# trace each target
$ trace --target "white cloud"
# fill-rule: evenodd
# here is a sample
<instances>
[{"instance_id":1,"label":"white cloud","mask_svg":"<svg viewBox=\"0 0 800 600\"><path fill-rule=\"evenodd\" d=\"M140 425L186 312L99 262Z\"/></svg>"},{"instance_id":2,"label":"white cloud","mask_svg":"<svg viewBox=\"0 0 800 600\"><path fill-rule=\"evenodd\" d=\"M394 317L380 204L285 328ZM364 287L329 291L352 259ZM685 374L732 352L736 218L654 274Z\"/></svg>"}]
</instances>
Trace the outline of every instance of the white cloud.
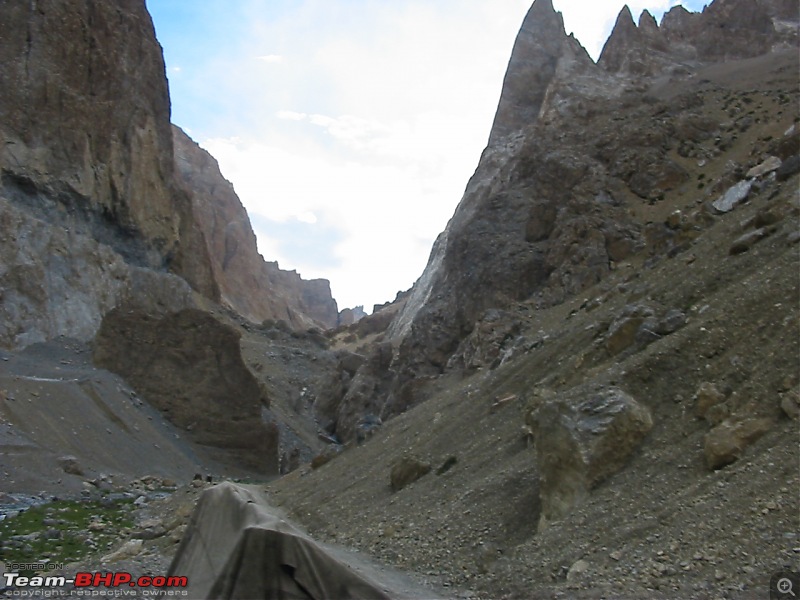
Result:
<instances>
[{"instance_id":1,"label":"white cloud","mask_svg":"<svg viewBox=\"0 0 800 600\"><path fill-rule=\"evenodd\" d=\"M276 116L280 119L297 121L301 121L305 120L308 116L307 114L292 111L284 110L276 112Z\"/></svg>"},{"instance_id":2,"label":"white cloud","mask_svg":"<svg viewBox=\"0 0 800 600\"><path fill-rule=\"evenodd\" d=\"M318 220L317 216L311 211L300 212L300 213L296 215L296 219L300 222L308 224L317 224Z\"/></svg>"},{"instance_id":3,"label":"white cloud","mask_svg":"<svg viewBox=\"0 0 800 600\"><path fill-rule=\"evenodd\" d=\"M288 149L236 139L211 139L203 141L203 146L217 158L225 175L233 181L237 193L245 200L254 225L260 217L288 224L295 221L326 226L342 233L342 241L331 250L340 266L322 270L312 261L298 261L297 257L287 256L277 241L257 231L259 250L268 260L277 260L283 268L295 268L306 278L324 277L331 280L335 295L342 307L365 303L369 306L393 298L396 292L407 288L422 271L433 239L442 229L454 206L449 198L441 198L441 188L446 182L420 179L416 165L371 164L360 161L330 161L321 146L313 153L299 153Z\"/></svg>"},{"instance_id":4,"label":"white cloud","mask_svg":"<svg viewBox=\"0 0 800 600\"><path fill-rule=\"evenodd\" d=\"M276 63L280 63L284 61L284 57L282 55L272 54L257 56L256 59L263 62L275 64Z\"/></svg>"}]
</instances>

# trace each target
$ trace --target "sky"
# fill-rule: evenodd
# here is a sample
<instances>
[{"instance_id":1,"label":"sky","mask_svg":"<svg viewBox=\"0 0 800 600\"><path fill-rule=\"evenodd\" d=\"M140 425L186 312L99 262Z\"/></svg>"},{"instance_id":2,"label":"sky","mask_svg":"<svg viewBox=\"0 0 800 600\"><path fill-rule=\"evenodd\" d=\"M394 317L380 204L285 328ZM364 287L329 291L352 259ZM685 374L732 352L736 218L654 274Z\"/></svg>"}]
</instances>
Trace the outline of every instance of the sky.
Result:
<instances>
[{"instance_id":1,"label":"sky","mask_svg":"<svg viewBox=\"0 0 800 600\"><path fill-rule=\"evenodd\" d=\"M231 182L249 214L261 254L284 269L297 270L305 279L328 278L340 309L364 304L367 312L409 288L422 273L435 238L445 228L486 145L511 48L532 0L145 0L164 52L172 104L172 120L218 160L223 175ZM596 60L624 2L615 0L552 0L557 11L562 12L567 33L573 33ZM631 0L628 4L636 20L645 7L659 20L666 9L679 4L690 10L702 10L704 2L669 0Z\"/></svg>"}]
</instances>

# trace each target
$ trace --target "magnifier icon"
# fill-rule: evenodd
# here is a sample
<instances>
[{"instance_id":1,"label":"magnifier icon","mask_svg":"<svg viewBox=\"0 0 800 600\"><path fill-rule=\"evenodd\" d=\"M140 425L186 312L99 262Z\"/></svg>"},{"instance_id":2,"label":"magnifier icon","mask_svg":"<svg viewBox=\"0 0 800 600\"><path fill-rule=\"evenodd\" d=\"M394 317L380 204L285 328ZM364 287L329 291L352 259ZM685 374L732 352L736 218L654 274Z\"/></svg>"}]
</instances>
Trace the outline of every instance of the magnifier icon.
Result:
<instances>
[{"instance_id":1,"label":"magnifier icon","mask_svg":"<svg viewBox=\"0 0 800 600\"><path fill-rule=\"evenodd\" d=\"M793 590L793 583L791 579L787 578L782 578L778 580L776 587L779 593L784 594L788 594L793 597L797 597Z\"/></svg>"}]
</instances>

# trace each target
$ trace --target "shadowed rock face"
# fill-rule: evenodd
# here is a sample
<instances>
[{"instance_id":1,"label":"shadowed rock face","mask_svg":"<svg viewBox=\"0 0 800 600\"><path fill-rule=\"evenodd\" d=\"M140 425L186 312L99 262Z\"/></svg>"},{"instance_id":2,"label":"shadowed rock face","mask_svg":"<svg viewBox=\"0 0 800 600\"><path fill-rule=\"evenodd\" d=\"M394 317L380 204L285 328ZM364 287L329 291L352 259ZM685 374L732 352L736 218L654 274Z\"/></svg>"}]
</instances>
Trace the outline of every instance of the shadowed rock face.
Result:
<instances>
[{"instance_id":1,"label":"shadowed rock face","mask_svg":"<svg viewBox=\"0 0 800 600\"><path fill-rule=\"evenodd\" d=\"M262 408L268 407L268 400L256 380L243 362L239 345L240 333L206 313L192 308L158 319L140 311L117 308L107 314L95 339L93 351L93 363L123 376L139 394L198 443L216 449L222 458L264 473L276 474L278 466L278 434L274 426L262 423Z\"/></svg>"},{"instance_id":2,"label":"shadowed rock face","mask_svg":"<svg viewBox=\"0 0 800 600\"><path fill-rule=\"evenodd\" d=\"M203 235L210 256L214 280L219 286L222 302L249 320L259 323L267 319L287 321L294 329L305 329L314 326L326 329L336 327L338 320L338 309L327 280L303 280L296 272L280 270L275 262L266 262L258 252L255 236L248 216L232 186L221 174L217 161L178 128L173 126L176 172L180 182L190 195L194 221Z\"/></svg>"},{"instance_id":3,"label":"shadowed rock face","mask_svg":"<svg viewBox=\"0 0 800 600\"><path fill-rule=\"evenodd\" d=\"M627 239L632 250L638 236L613 193L608 193L605 168L581 147L586 136L575 136L567 143L558 125L567 125L590 110L581 100L596 97L602 102L617 93L573 37L566 35L560 13L556 13L550 0L537 0L529 11L512 52L489 144L451 222L437 241L424 274L416 284L405 307L389 331L400 342L400 362L404 367L413 363L412 371L429 375L443 369L461 339L472 330L474 322L488 309L508 305L550 287L547 302L557 301L597 282L609 268L609 251L618 239ZM580 239L580 253L571 249ZM625 250L612 259L622 260Z\"/></svg>"}]
</instances>

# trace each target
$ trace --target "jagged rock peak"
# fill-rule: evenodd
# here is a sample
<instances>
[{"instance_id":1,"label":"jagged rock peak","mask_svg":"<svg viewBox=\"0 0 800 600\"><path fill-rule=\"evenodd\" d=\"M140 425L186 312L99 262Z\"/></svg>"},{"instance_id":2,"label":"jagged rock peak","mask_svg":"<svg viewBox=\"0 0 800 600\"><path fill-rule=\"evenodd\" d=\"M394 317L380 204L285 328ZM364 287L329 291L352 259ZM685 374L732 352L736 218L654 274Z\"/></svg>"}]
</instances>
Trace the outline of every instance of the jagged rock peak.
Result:
<instances>
[{"instance_id":1,"label":"jagged rock peak","mask_svg":"<svg viewBox=\"0 0 800 600\"><path fill-rule=\"evenodd\" d=\"M500 100L490 136L489 143L497 141L537 120L547 97L548 90L557 73L559 61L563 56L573 54L590 63L591 59L573 37L566 35L562 14L554 9L552 0L535 0L524 20L515 42L505 76Z\"/></svg>"},{"instance_id":2,"label":"jagged rock peak","mask_svg":"<svg viewBox=\"0 0 800 600\"><path fill-rule=\"evenodd\" d=\"M646 9L641 12L638 24L640 30L647 35L657 34L659 30L658 24L654 16Z\"/></svg>"},{"instance_id":3,"label":"jagged rock peak","mask_svg":"<svg viewBox=\"0 0 800 600\"><path fill-rule=\"evenodd\" d=\"M610 71L621 71L629 55L631 46L640 46L640 32L635 23L630 8L626 4L620 11L611 34L603 48L598 63Z\"/></svg>"},{"instance_id":4,"label":"jagged rock peak","mask_svg":"<svg viewBox=\"0 0 800 600\"><path fill-rule=\"evenodd\" d=\"M619 27L625 27L635 29L635 25L631 11L627 4L623 6L618 15L615 26L615 29Z\"/></svg>"},{"instance_id":5,"label":"jagged rock peak","mask_svg":"<svg viewBox=\"0 0 800 600\"><path fill-rule=\"evenodd\" d=\"M608 72L638 75L655 75L680 64L687 65L755 57L770 51L776 45L795 46L797 42L797 3L780 0L716 0L699 13L690 12L682 6L675 6L665 14L660 27L650 13L643 11L637 27L627 6L622 9L612 32L602 51L598 64Z\"/></svg>"}]
</instances>

